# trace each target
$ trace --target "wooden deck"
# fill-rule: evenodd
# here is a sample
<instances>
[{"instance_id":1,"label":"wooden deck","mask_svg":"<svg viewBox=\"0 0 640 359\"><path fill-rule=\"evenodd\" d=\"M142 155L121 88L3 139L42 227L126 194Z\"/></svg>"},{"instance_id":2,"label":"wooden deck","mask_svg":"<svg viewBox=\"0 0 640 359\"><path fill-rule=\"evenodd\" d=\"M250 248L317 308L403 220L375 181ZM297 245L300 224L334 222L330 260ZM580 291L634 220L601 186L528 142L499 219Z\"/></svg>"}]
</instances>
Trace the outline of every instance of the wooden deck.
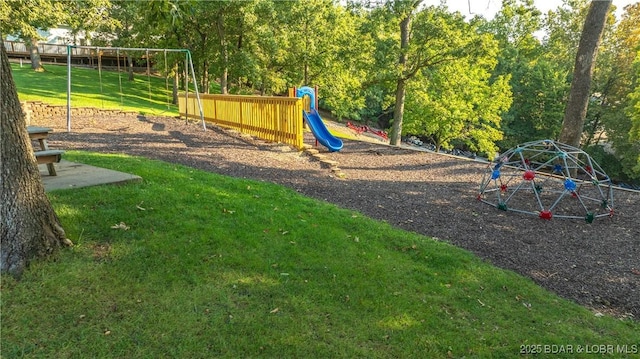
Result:
<instances>
[{"instance_id":1,"label":"wooden deck","mask_svg":"<svg viewBox=\"0 0 640 359\"><path fill-rule=\"evenodd\" d=\"M102 49L99 54L96 49L88 48L76 48L74 46L71 50L71 63L88 66L98 66L98 56L100 55L102 67L117 67L119 59L121 69L127 68L125 51L116 52ZM52 63L61 63L66 64L67 60L67 45L39 43L37 47L42 61ZM4 45L9 59L20 60L18 59L29 61L30 57L30 48L23 42L12 41L4 40ZM138 72L142 69L137 66L133 71ZM136 56L136 60L139 60L141 54L139 52ZM143 59L146 56L142 54Z\"/></svg>"}]
</instances>

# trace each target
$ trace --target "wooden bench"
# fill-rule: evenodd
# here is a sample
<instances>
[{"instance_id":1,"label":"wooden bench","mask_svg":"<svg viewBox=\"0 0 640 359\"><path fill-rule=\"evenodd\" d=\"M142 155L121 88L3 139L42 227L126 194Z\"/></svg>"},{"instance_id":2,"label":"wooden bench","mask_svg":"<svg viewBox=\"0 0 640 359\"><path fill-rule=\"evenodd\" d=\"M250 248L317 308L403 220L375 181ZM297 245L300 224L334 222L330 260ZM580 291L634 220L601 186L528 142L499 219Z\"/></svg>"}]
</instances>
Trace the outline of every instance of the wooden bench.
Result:
<instances>
[{"instance_id":1,"label":"wooden bench","mask_svg":"<svg viewBox=\"0 0 640 359\"><path fill-rule=\"evenodd\" d=\"M41 151L35 151L34 153L36 157L38 164L47 164L48 171L50 176L56 176L57 174L53 163L59 163L64 152L65 151L59 150L43 150Z\"/></svg>"},{"instance_id":2,"label":"wooden bench","mask_svg":"<svg viewBox=\"0 0 640 359\"><path fill-rule=\"evenodd\" d=\"M60 150L53 150L49 149L47 141L47 136L54 130L50 128L35 126L27 126L27 130L31 141L35 141L37 140L40 146L40 152L34 147L35 156L38 164L46 164L47 166L49 175L53 176L57 175L54 164L59 162L64 151Z\"/></svg>"}]
</instances>

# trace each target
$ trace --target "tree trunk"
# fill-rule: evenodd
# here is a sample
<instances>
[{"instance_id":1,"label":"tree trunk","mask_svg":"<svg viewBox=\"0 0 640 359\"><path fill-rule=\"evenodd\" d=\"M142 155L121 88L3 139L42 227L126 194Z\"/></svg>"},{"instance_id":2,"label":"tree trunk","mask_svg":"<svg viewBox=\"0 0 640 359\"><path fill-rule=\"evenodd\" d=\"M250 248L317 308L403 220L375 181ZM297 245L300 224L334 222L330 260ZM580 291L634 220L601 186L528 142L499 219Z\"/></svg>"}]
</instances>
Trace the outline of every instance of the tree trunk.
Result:
<instances>
[{"instance_id":1,"label":"tree trunk","mask_svg":"<svg viewBox=\"0 0 640 359\"><path fill-rule=\"evenodd\" d=\"M178 105L178 101L179 83L179 71L177 63L173 65L173 81L172 98L172 102L174 105Z\"/></svg>"},{"instance_id":2,"label":"tree trunk","mask_svg":"<svg viewBox=\"0 0 640 359\"><path fill-rule=\"evenodd\" d=\"M126 55L128 66L128 81L134 81L133 61L133 60L130 54L128 54Z\"/></svg>"},{"instance_id":3,"label":"tree trunk","mask_svg":"<svg viewBox=\"0 0 640 359\"><path fill-rule=\"evenodd\" d=\"M309 36L308 27L309 29L308 19L305 19L304 26L302 33L302 35L304 38L303 42L304 46L304 53L302 54L303 70L303 86L310 86L309 77L309 42L310 44Z\"/></svg>"},{"instance_id":4,"label":"tree trunk","mask_svg":"<svg viewBox=\"0 0 640 359\"><path fill-rule=\"evenodd\" d=\"M220 79L221 93L224 94L228 94L228 67L225 65L224 65Z\"/></svg>"},{"instance_id":5,"label":"tree trunk","mask_svg":"<svg viewBox=\"0 0 640 359\"><path fill-rule=\"evenodd\" d=\"M394 115L392 127L390 135L390 144L399 146L401 144L402 126L404 111L405 97L407 81L404 77L406 64L408 60L407 52L409 45L411 21L412 21L412 13L410 10L404 19L400 22L401 39L400 54L398 64L400 76L397 81L396 94L396 99L394 111Z\"/></svg>"},{"instance_id":6,"label":"tree trunk","mask_svg":"<svg viewBox=\"0 0 640 359\"><path fill-rule=\"evenodd\" d=\"M0 136L1 140L0 161L1 170L0 215L0 272L7 273L19 277L32 259L49 256L54 253L63 245L71 245L46 195L26 128L25 118L17 94L4 44L1 44L0 91Z\"/></svg>"},{"instance_id":7,"label":"tree trunk","mask_svg":"<svg viewBox=\"0 0 640 359\"><path fill-rule=\"evenodd\" d=\"M404 110L405 104L406 84L406 80L402 79L398 79L397 83L395 105L394 109L393 122L391 130L389 137L391 146L392 145L400 146L401 142L401 137L402 131Z\"/></svg>"},{"instance_id":8,"label":"tree trunk","mask_svg":"<svg viewBox=\"0 0 640 359\"><path fill-rule=\"evenodd\" d=\"M209 62L208 60L204 60L202 66L202 77L201 88L201 92L205 94L209 94L210 93L209 72Z\"/></svg>"},{"instance_id":9,"label":"tree trunk","mask_svg":"<svg viewBox=\"0 0 640 359\"><path fill-rule=\"evenodd\" d=\"M220 43L220 53L222 64L222 69L220 78L221 94L228 94L228 51L225 37L224 20L224 16L221 12L218 16L216 24L217 28L218 35Z\"/></svg>"},{"instance_id":10,"label":"tree trunk","mask_svg":"<svg viewBox=\"0 0 640 359\"><path fill-rule=\"evenodd\" d=\"M590 94L591 81L599 44L604 28L611 1L593 0L590 5L588 13L582 31L575 62L573 76L569 98L565 112L559 141L578 148L580 145Z\"/></svg>"},{"instance_id":11,"label":"tree trunk","mask_svg":"<svg viewBox=\"0 0 640 359\"><path fill-rule=\"evenodd\" d=\"M38 40L37 38L33 38L29 40L31 66L34 71L40 72L44 71L41 60L38 47Z\"/></svg>"}]
</instances>

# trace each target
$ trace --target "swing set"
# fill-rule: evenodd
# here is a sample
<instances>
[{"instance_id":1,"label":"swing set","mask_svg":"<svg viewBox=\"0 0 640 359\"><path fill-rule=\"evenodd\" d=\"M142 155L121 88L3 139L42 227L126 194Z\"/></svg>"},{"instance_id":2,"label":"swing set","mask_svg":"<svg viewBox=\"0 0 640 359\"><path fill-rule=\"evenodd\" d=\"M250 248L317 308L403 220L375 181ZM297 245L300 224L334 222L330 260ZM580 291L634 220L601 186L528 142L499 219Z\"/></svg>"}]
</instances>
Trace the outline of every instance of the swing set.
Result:
<instances>
[{"instance_id":1,"label":"swing set","mask_svg":"<svg viewBox=\"0 0 640 359\"><path fill-rule=\"evenodd\" d=\"M142 48L107 47L85 46L67 45L67 132L71 132L71 59L72 49L82 49L95 50L98 55L98 63L99 83L101 94L103 90L102 79L102 64L100 51L115 51L116 55L120 100L121 106L124 102L123 87L122 82L120 60L121 52L131 52L140 51L145 53L146 59L146 65L148 96L149 100L152 101L151 86L151 62L150 58L151 52L157 53L162 52L164 56L165 84L167 96L167 108L169 108L169 98L168 91L169 87L168 82L167 53L185 53L184 64L185 98L188 102L189 94L189 71L194 85L194 90L202 124L203 130L206 130L206 125L194 70L192 58L190 51L186 49L164 49Z\"/></svg>"}]
</instances>

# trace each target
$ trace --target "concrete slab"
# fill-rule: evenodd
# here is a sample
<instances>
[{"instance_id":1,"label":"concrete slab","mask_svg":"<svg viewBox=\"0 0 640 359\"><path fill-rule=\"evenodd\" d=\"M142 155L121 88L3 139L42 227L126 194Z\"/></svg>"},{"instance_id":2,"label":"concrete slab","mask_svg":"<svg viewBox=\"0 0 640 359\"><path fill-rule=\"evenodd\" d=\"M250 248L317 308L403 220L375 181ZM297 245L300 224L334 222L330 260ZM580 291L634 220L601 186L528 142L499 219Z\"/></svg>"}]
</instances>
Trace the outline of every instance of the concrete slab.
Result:
<instances>
[{"instance_id":1,"label":"concrete slab","mask_svg":"<svg viewBox=\"0 0 640 359\"><path fill-rule=\"evenodd\" d=\"M39 165L39 169L44 183L45 191L61 189L77 188L107 184L117 184L143 181L140 176L88 165L64 160L55 164L57 176L49 176L46 165Z\"/></svg>"}]
</instances>

